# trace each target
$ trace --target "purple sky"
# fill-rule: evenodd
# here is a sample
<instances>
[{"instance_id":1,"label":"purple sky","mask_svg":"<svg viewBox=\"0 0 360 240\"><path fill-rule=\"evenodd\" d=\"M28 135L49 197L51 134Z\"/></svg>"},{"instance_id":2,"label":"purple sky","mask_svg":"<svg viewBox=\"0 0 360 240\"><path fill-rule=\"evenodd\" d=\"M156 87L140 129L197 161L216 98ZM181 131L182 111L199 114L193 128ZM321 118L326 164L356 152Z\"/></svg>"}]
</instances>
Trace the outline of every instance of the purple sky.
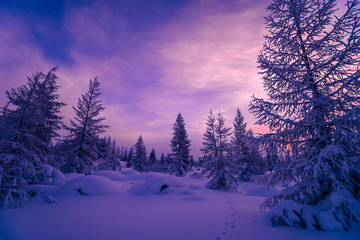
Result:
<instances>
[{"instance_id":1,"label":"purple sky","mask_svg":"<svg viewBox=\"0 0 360 240\"><path fill-rule=\"evenodd\" d=\"M61 65L58 71L61 99L69 105L63 108L66 124L73 113L71 106L76 104L78 97L87 90L89 79L98 76L102 86L102 99L106 109L104 113L107 124L111 125L106 134L115 138L120 145L131 146L135 143L138 136L142 134L148 150L155 148L158 154L171 151L169 145L172 134L172 126L179 112L183 115L188 133L192 143L192 154L199 156L206 117L211 107L215 113L221 109L226 117L228 126L232 126L236 108L239 107L250 127L256 132L263 132L265 127L253 126L254 118L248 111L250 97L254 94L259 97L264 95L257 67L256 58L263 43L265 7L269 4L270 0L221 0L185 1L175 0L149 1L145 0L125 1L65 1L1 0L0 5L0 76L1 86L0 105L5 103L5 90L25 83L26 76L38 71L48 72L54 65Z\"/></svg>"}]
</instances>

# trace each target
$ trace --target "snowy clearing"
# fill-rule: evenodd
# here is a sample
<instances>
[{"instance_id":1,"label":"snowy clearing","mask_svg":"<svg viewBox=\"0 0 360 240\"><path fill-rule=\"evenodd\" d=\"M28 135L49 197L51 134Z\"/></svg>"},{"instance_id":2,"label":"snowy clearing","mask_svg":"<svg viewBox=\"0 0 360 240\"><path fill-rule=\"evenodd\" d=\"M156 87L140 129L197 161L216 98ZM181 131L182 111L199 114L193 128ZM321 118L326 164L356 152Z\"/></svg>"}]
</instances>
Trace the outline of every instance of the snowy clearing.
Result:
<instances>
[{"instance_id":1,"label":"snowy clearing","mask_svg":"<svg viewBox=\"0 0 360 240\"><path fill-rule=\"evenodd\" d=\"M65 184L48 186L42 185L30 186L36 195L22 208L0 210L0 240L21 240L106 239L110 240L114 239L170 239L174 240L187 239L205 240L214 239L306 239L323 240L336 239L360 239L360 233L326 232L280 227L271 227L260 223L262 214L257 206L269 195L277 191L265 189L252 183L243 183L239 185L239 192L231 193L215 191L205 188L206 179L195 179L187 176L181 178L160 173L153 173L141 174L132 170L125 169L121 172L101 171L88 176L78 174L66 175Z\"/></svg>"}]
</instances>

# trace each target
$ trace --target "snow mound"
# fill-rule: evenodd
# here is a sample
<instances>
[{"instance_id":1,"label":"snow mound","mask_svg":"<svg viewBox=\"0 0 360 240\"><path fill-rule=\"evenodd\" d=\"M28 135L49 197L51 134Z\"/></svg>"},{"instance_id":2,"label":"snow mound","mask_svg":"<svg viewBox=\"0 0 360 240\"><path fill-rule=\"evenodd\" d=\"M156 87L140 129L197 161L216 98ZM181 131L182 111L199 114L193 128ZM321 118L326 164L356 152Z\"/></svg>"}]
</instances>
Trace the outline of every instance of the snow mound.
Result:
<instances>
[{"instance_id":1,"label":"snow mound","mask_svg":"<svg viewBox=\"0 0 360 240\"><path fill-rule=\"evenodd\" d=\"M126 177L126 180L130 181L132 180L137 181L141 181L148 180L154 177L154 175L150 173L141 173L137 171L129 169L128 170L124 170L119 173Z\"/></svg>"},{"instance_id":2,"label":"snow mound","mask_svg":"<svg viewBox=\"0 0 360 240\"><path fill-rule=\"evenodd\" d=\"M140 184L136 185L127 191L136 196L138 196L155 195L153 194L160 195L158 194L173 192L174 188L181 187L185 187L185 185L177 179L175 177L169 176L162 176L158 177L154 177ZM188 191L187 194L189 193Z\"/></svg>"},{"instance_id":3,"label":"snow mound","mask_svg":"<svg viewBox=\"0 0 360 240\"><path fill-rule=\"evenodd\" d=\"M107 170L102 170L104 171L99 171L92 174L93 176L96 175L94 176L99 176L107 178L113 181L124 181L125 179L125 178L120 172Z\"/></svg>"},{"instance_id":4,"label":"snow mound","mask_svg":"<svg viewBox=\"0 0 360 240\"><path fill-rule=\"evenodd\" d=\"M97 196L108 195L113 193L118 190L116 183L107 178L100 176L88 175L90 176L82 176L74 179L68 182L65 186L67 188L73 189L79 192L80 194L88 196Z\"/></svg>"},{"instance_id":5,"label":"snow mound","mask_svg":"<svg viewBox=\"0 0 360 240\"><path fill-rule=\"evenodd\" d=\"M143 175L142 174L136 171L129 169L127 169L120 172L120 173L125 176L139 175Z\"/></svg>"},{"instance_id":6,"label":"snow mound","mask_svg":"<svg viewBox=\"0 0 360 240\"><path fill-rule=\"evenodd\" d=\"M267 197L269 197L277 194L280 192L277 189L273 188L260 187L257 187L249 189L246 191L246 195L249 196Z\"/></svg>"},{"instance_id":7,"label":"snow mound","mask_svg":"<svg viewBox=\"0 0 360 240\"><path fill-rule=\"evenodd\" d=\"M271 225L278 225L317 230L338 232L352 230L358 231L360 228L360 203L346 190L334 192L330 194L316 206L303 205L291 200L287 200L279 203L267 213L263 216L262 221L264 224ZM356 223L352 223L349 219L353 220Z\"/></svg>"},{"instance_id":8,"label":"snow mound","mask_svg":"<svg viewBox=\"0 0 360 240\"><path fill-rule=\"evenodd\" d=\"M270 225L277 225L288 226L301 227L301 222L299 218L299 214L301 210L301 205L296 202L292 200L287 200L279 203L262 217L261 221L263 224Z\"/></svg>"},{"instance_id":9,"label":"snow mound","mask_svg":"<svg viewBox=\"0 0 360 240\"><path fill-rule=\"evenodd\" d=\"M74 179L82 176L86 176L84 174L76 173L65 173L64 175L68 181L69 180Z\"/></svg>"},{"instance_id":10,"label":"snow mound","mask_svg":"<svg viewBox=\"0 0 360 240\"><path fill-rule=\"evenodd\" d=\"M38 181L40 184L51 185L59 185L63 184L66 180L66 179L62 172L59 170L51 166L44 164L45 165L41 165L38 170L39 172L36 177L37 177Z\"/></svg>"}]
</instances>

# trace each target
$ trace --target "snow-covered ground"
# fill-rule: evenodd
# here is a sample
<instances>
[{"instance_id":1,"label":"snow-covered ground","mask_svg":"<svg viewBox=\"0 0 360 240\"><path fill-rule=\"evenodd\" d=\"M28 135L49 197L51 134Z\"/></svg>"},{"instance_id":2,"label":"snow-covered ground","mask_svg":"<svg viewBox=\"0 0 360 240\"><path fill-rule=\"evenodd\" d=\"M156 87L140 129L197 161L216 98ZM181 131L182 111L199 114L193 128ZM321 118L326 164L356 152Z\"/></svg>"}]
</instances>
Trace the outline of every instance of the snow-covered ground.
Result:
<instances>
[{"instance_id":1,"label":"snow-covered ground","mask_svg":"<svg viewBox=\"0 0 360 240\"><path fill-rule=\"evenodd\" d=\"M286 239L297 240L312 239L316 240L343 239L360 239L360 234L356 233L332 232L325 232L279 227L272 227L261 224L261 213L258 207L265 197L274 193L274 189L266 189L251 183L244 183L240 184L238 193L230 193L215 191L205 188L206 179L198 179L187 177L180 178L159 173L152 173L142 174L125 168L122 172L101 171L89 176L70 174L64 179L58 176L54 183L59 185L37 186L31 187L36 194L24 207L16 209L6 209L0 211L0 240L61 240L82 239L121 240L133 239L180 240L243 239Z\"/></svg>"}]
</instances>

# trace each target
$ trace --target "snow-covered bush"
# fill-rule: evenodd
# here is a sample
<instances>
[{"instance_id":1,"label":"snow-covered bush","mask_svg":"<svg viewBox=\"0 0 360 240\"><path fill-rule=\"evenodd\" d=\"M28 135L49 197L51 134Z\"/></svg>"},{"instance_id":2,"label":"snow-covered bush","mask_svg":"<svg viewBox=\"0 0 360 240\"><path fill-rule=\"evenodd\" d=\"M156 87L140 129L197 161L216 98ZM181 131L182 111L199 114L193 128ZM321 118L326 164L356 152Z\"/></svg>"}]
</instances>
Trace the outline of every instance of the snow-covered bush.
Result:
<instances>
[{"instance_id":1,"label":"snow-covered bush","mask_svg":"<svg viewBox=\"0 0 360 240\"><path fill-rule=\"evenodd\" d=\"M10 154L6 154L2 153L0 156L0 207L3 208L5 207L20 206L28 199L27 194L24 188L28 181L30 181L31 177L35 175L35 169L33 165L24 157Z\"/></svg>"}]
</instances>

